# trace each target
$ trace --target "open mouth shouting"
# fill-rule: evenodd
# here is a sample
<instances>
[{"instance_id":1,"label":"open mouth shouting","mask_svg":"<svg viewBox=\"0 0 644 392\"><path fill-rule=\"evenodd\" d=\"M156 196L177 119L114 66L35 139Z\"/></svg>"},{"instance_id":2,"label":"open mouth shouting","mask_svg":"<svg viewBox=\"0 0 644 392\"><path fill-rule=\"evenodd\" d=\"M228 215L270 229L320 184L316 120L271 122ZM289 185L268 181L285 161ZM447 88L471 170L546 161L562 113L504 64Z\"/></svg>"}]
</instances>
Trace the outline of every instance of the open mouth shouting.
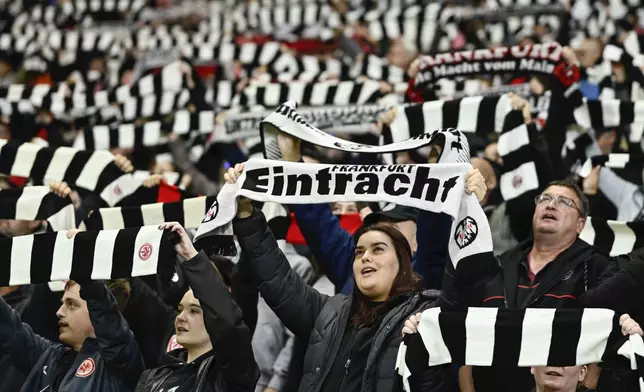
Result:
<instances>
[{"instance_id":1,"label":"open mouth shouting","mask_svg":"<svg viewBox=\"0 0 644 392\"><path fill-rule=\"evenodd\" d=\"M361 270L361 275L364 277L369 277L376 273L378 271L374 268L370 266L363 266Z\"/></svg>"}]
</instances>

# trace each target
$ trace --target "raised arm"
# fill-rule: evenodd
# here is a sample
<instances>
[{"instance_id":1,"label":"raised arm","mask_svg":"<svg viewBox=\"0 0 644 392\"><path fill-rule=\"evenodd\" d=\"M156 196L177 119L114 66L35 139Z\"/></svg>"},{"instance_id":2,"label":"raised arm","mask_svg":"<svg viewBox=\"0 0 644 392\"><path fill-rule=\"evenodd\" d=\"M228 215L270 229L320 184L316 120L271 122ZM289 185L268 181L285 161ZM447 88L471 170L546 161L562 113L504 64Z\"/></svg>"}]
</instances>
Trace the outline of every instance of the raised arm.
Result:
<instances>
[{"instance_id":1,"label":"raised arm","mask_svg":"<svg viewBox=\"0 0 644 392\"><path fill-rule=\"evenodd\" d=\"M347 282L351 281L353 257L355 245L352 236L340 226L339 219L333 215L329 204L312 204L308 205L294 205L288 206L294 211L296 220L305 240L312 251L316 259L321 265L330 281L335 285L337 291L342 291Z\"/></svg>"},{"instance_id":2,"label":"raised arm","mask_svg":"<svg viewBox=\"0 0 644 392\"><path fill-rule=\"evenodd\" d=\"M280 249L261 211L253 210L252 215L241 219L237 218L234 222L234 231L240 244L244 256L239 263L248 263L242 267L248 269L266 302L286 326L290 330L296 335L307 339L324 304L329 297L321 294L306 284L292 269L285 256Z\"/></svg>"},{"instance_id":3,"label":"raised arm","mask_svg":"<svg viewBox=\"0 0 644 392\"><path fill-rule=\"evenodd\" d=\"M244 322L240 310L229 293L228 288L214 266L203 252L180 265L188 282L203 310L205 326L211 340L215 357L220 369L214 370L224 377L227 388L231 391L240 390L252 390L259 376L259 371L252 352L250 331Z\"/></svg>"},{"instance_id":4,"label":"raised arm","mask_svg":"<svg viewBox=\"0 0 644 392\"><path fill-rule=\"evenodd\" d=\"M22 372L28 374L40 356L54 343L35 334L32 330L30 326L22 322L18 313L7 304L1 296L0 299L0 352L10 355L12 364Z\"/></svg>"},{"instance_id":5,"label":"raised arm","mask_svg":"<svg viewBox=\"0 0 644 392\"><path fill-rule=\"evenodd\" d=\"M223 378L226 390L233 391L245 391L252 390L259 377L259 371L251 347L251 335L248 327L244 324L241 313L237 305L233 300L218 270L205 253L196 251L184 228L177 222L163 223L159 228L172 231L178 235L179 239L175 246L176 252L185 260L181 264L181 271L203 310L204 323L210 339L217 365L209 369L208 377L214 389L216 383Z\"/></svg>"}]
</instances>

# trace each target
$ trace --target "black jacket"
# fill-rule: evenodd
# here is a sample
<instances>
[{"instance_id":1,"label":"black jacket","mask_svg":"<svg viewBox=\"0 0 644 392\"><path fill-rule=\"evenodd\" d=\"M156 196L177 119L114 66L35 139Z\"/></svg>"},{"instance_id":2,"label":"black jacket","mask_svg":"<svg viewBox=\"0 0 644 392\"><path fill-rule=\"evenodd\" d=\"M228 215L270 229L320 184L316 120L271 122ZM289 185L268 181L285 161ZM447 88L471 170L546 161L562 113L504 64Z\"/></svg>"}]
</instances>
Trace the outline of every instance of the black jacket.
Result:
<instances>
[{"instance_id":1,"label":"black jacket","mask_svg":"<svg viewBox=\"0 0 644 392\"><path fill-rule=\"evenodd\" d=\"M28 376L21 391L52 391L51 386L56 378L62 379L58 390L71 392L94 391L132 391L144 367L137 344L125 321L120 314L115 299L102 282L86 282L81 287L81 296L87 303L90 317L97 338L87 338L80 352L76 353L63 345L54 343L35 334L28 325L22 323L17 313L7 305L4 300L0 300L0 351L8 353L14 365Z\"/></svg>"},{"instance_id":2,"label":"black jacket","mask_svg":"<svg viewBox=\"0 0 644 392\"><path fill-rule=\"evenodd\" d=\"M601 254L593 247L579 239L540 271L533 282L526 280L526 257L532 247L531 239L494 259L490 259L484 267L478 266L475 272L466 275L461 268L459 276L468 278L459 282L450 280L454 273L453 268L448 268L442 296L443 305L521 308L576 308L580 307L612 309L619 313L637 314L644 304L644 249L632 252L627 255L609 258ZM529 391L534 384L533 378L526 369L508 368L487 369L483 368L474 368L475 387L478 392L495 391Z\"/></svg>"},{"instance_id":3,"label":"black jacket","mask_svg":"<svg viewBox=\"0 0 644 392\"><path fill-rule=\"evenodd\" d=\"M283 322L297 337L308 340L308 346L303 365L303 377L299 387L299 391L314 392L319 391L332 366L349 319L352 298L341 294L331 297L321 294L309 286L293 271L269 229L263 214L256 210L250 218L234 220L234 229L245 257L239 263L246 263L254 278L263 298ZM402 336L401 330L405 320L411 315L428 307L427 292L413 294L400 305L388 312L381 323L373 341L364 370L361 391L391 392L395 384L395 363ZM449 389L448 367L435 367L427 370L423 376L423 390L438 392Z\"/></svg>"},{"instance_id":4,"label":"black jacket","mask_svg":"<svg viewBox=\"0 0 644 392\"><path fill-rule=\"evenodd\" d=\"M211 340L213 348L211 356L194 367L194 372L185 372L185 378L177 382L177 386L187 383L193 383L196 392L253 391L259 376L259 371L252 352L250 331L244 323L239 310L229 293L227 287L207 256L202 252L192 259L181 263L182 272L203 310L204 323ZM166 365L145 372L137 385L136 392L161 392L159 389L161 382L177 369L177 360ZM186 349L179 349L170 353L178 360L183 357Z\"/></svg>"}]
</instances>

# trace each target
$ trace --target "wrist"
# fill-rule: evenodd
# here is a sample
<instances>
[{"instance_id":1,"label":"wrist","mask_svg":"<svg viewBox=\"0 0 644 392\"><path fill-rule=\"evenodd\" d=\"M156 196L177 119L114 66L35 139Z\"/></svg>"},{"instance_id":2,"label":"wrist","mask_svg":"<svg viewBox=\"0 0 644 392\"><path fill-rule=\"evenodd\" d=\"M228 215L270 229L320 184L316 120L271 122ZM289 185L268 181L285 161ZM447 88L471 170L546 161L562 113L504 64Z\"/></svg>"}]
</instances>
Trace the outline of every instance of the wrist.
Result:
<instances>
[{"instance_id":1,"label":"wrist","mask_svg":"<svg viewBox=\"0 0 644 392\"><path fill-rule=\"evenodd\" d=\"M585 187L583 189L584 194L587 195L593 196L596 195L598 191L597 188L593 188Z\"/></svg>"},{"instance_id":2,"label":"wrist","mask_svg":"<svg viewBox=\"0 0 644 392\"><path fill-rule=\"evenodd\" d=\"M186 261L190 260L197 256L198 254L198 252L194 249L191 250L187 252L182 255Z\"/></svg>"},{"instance_id":3,"label":"wrist","mask_svg":"<svg viewBox=\"0 0 644 392\"><path fill-rule=\"evenodd\" d=\"M283 155L284 159L289 162L299 162L301 158L301 154L297 153L288 153Z\"/></svg>"}]
</instances>

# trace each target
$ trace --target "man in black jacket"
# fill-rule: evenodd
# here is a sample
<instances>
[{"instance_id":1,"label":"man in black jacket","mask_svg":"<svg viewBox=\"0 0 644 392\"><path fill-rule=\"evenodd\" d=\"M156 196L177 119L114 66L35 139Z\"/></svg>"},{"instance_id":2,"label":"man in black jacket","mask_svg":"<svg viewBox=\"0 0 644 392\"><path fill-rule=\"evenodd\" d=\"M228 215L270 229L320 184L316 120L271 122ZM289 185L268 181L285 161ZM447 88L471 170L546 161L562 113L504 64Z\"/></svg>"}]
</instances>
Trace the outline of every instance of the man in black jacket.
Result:
<instances>
[{"instance_id":1,"label":"man in black jacket","mask_svg":"<svg viewBox=\"0 0 644 392\"><path fill-rule=\"evenodd\" d=\"M621 313L638 313L644 303L644 261L638 251L611 259L601 254L593 247L578 238L583 229L588 213L588 202L580 188L571 181L552 181L535 200L536 208L532 222L533 238L492 260L487 266L463 280L464 275L461 270L458 278L453 281L454 273L449 262L442 300L445 305L523 308L533 307L544 308L560 308L582 307L609 308ZM474 385L477 392L494 391L528 391L534 387L534 381L527 370L474 368L473 373Z\"/></svg>"},{"instance_id":2,"label":"man in black jacket","mask_svg":"<svg viewBox=\"0 0 644 392\"><path fill-rule=\"evenodd\" d=\"M58 344L36 335L28 325L22 323L18 313L7 305L4 300L0 300L0 351L8 354L15 367L28 375L21 391L68 391L72 392L93 391L132 391L144 367L137 344L125 321L120 314L116 300L105 285L99 281L85 282L81 286L71 280L66 287L61 306L57 313L59 320L59 339L64 344Z\"/></svg>"}]
</instances>

